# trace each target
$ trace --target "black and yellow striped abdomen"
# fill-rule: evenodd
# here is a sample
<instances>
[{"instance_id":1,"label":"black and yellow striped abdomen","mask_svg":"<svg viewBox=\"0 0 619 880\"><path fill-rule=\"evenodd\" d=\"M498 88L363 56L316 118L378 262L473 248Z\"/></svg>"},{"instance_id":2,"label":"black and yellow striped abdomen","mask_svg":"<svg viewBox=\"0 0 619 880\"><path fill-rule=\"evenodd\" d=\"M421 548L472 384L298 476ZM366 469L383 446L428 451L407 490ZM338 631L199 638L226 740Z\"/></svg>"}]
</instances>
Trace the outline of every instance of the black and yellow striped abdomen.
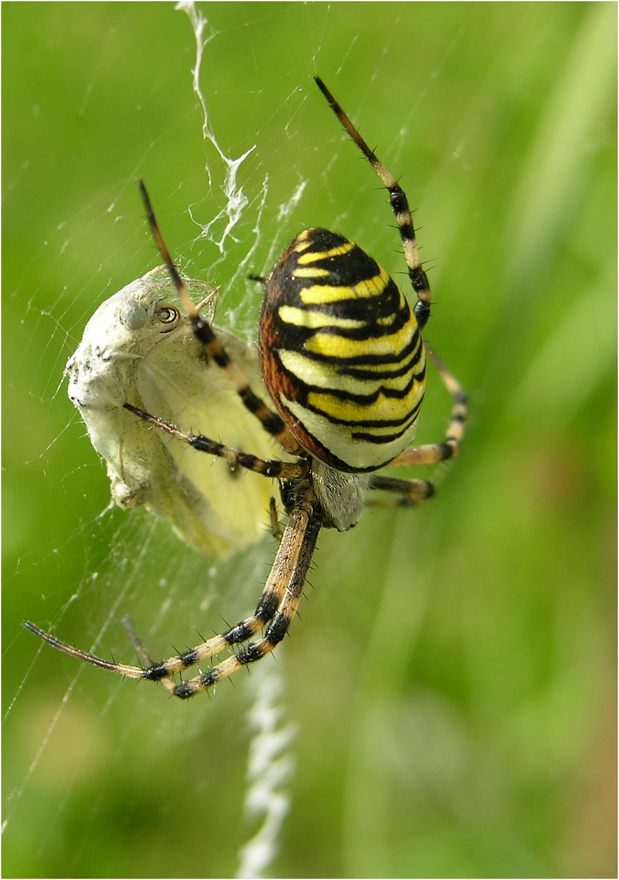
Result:
<instances>
[{"instance_id":1,"label":"black and yellow striped abdomen","mask_svg":"<svg viewBox=\"0 0 619 880\"><path fill-rule=\"evenodd\" d=\"M338 470L357 472L376 470L389 462L412 442L425 388L425 355L417 321L407 301L389 275L370 256L346 238L318 227L304 230L287 249L268 280L260 321L260 352L262 372L269 393L293 435L310 453Z\"/></svg>"}]
</instances>

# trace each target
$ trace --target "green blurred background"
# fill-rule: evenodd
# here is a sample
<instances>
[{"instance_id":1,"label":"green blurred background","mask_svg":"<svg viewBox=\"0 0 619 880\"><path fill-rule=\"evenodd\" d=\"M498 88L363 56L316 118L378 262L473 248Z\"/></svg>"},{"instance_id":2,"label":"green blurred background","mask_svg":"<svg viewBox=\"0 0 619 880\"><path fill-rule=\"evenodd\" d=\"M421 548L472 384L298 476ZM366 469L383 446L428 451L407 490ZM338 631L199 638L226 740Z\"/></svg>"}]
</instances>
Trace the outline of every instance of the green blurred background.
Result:
<instances>
[{"instance_id":1,"label":"green blurred background","mask_svg":"<svg viewBox=\"0 0 619 880\"><path fill-rule=\"evenodd\" d=\"M471 394L471 420L462 457L443 472L439 497L416 512L372 511L348 534L323 533L300 616L274 662L285 681L284 712L297 727L292 802L271 872L277 876L509 877L616 876L615 498L616 494L616 5L608 3L201 4L209 23L200 79L214 131L224 152L236 157L255 146L238 173L248 204L223 254L199 232L226 204L222 163L202 135L202 115L190 81L196 47L189 17L169 3L3 3L4 611L4 877L215 877L235 874L239 848L256 829L242 818L248 743L247 711L264 675L258 671L183 705L168 699L162 689L115 678L41 646L20 625L27 617L78 645L132 663L133 650L119 621L128 612L154 655L164 656L252 610L268 570L273 541L217 566L199 557L146 515L108 512L109 483L59 382L91 312L106 298L157 263L134 182L145 177L168 243L187 273L225 286L217 320L242 332L252 331L260 302L246 272L265 272L294 234L307 225L325 225L352 237L406 285L397 232L376 178L346 139L310 79L319 72L387 166L407 188L436 302L427 336ZM430 384L418 440L435 441L443 432L450 401L435 377Z\"/></svg>"}]
</instances>

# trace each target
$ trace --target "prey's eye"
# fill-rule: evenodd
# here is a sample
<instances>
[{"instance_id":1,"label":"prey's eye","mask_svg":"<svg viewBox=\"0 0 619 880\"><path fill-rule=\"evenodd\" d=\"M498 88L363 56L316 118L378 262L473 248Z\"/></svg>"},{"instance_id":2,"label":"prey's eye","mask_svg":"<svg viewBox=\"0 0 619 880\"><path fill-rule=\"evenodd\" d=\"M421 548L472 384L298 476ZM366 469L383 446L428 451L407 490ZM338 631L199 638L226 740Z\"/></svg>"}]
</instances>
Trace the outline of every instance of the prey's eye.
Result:
<instances>
[{"instance_id":1,"label":"prey's eye","mask_svg":"<svg viewBox=\"0 0 619 880\"><path fill-rule=\"evenodd\" d=\"M156 317L159 322L164 325L173 325L179 320L180 316L179 310L172 306L166 305L158 309L156 313Z\"/></svg>"}]
</instances>

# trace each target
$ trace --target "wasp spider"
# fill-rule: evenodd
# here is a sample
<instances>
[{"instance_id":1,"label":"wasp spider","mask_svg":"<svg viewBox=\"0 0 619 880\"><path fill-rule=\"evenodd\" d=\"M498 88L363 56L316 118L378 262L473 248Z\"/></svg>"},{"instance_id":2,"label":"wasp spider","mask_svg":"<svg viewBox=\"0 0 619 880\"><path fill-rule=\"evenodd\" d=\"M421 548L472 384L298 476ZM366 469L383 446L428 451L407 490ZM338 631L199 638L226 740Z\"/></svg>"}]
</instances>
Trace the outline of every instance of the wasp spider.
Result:
<instances>
[{"instance_id":1,"label":"wasp spider","mask_svg":"<svg viewBox=\"0 0 619 880\"><path fill-rule=\"evenodd\" d=\"M294 460L266 460L187 432L129 404L124 405L137 416L194 448L276 480L289 518L256 612L228 630L177 656L155 664L132 633L145 666L131 666L108 661L67 645L27 621L25 626L54 647L90 663L132 678L160 681L180 699L192 696L270 653L286 634L299 603L321 527L347 530L360 520L365 504L414 506L434 494L433 483L417 479L403 480L375 473L385 466L436 463L457 455L467 415L467 398L460 385L435 356L430 353L454 402L443 443L411 447L425 390L426 358L421 333L429 318L431 298L427 276L422 267L408 201L403 190L370 149L321 80L315 81L349 135L371 164L387 190L398 224L411 283L417 299L412 308L393 280L369 255L343 236L321 228L308 228L294 238L266 281L259 326L260 367L273 409L266 406L228 355L210 323L202 318L190 297L161 236L144 184L139 183L152 232L197 337L211 359L223 370L247 409ZM195 677L177 684L171 677L240 644L239 650ZM374 502L365 499L371 489L388 493Z\"/></svg>"}]
</instances>

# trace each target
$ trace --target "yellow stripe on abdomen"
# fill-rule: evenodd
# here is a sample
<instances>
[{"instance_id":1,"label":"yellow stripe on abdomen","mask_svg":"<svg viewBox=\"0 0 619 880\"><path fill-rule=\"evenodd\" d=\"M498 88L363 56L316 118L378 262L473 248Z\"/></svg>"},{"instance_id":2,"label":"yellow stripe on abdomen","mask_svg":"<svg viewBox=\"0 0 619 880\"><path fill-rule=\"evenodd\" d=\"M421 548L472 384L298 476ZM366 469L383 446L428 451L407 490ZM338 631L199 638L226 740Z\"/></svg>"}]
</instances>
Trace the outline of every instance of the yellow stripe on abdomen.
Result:
<instances>
[{"instance_id":1,"label":"yellow stripe on abdomen","mask_svg":"<svg viewBox=\"0 0 619 880\"><path fill-rule=\"evenodd\" d=\"M425 387L425 354L416 319L406 299L383 268L351 241L323 229L308 229L299 235L285 253L269 280L261 320L261 361L266 384L291 433L311 454L339 470L370 471L381 467L397 456L412 441Z\"/></svg>"}]
</instances>

